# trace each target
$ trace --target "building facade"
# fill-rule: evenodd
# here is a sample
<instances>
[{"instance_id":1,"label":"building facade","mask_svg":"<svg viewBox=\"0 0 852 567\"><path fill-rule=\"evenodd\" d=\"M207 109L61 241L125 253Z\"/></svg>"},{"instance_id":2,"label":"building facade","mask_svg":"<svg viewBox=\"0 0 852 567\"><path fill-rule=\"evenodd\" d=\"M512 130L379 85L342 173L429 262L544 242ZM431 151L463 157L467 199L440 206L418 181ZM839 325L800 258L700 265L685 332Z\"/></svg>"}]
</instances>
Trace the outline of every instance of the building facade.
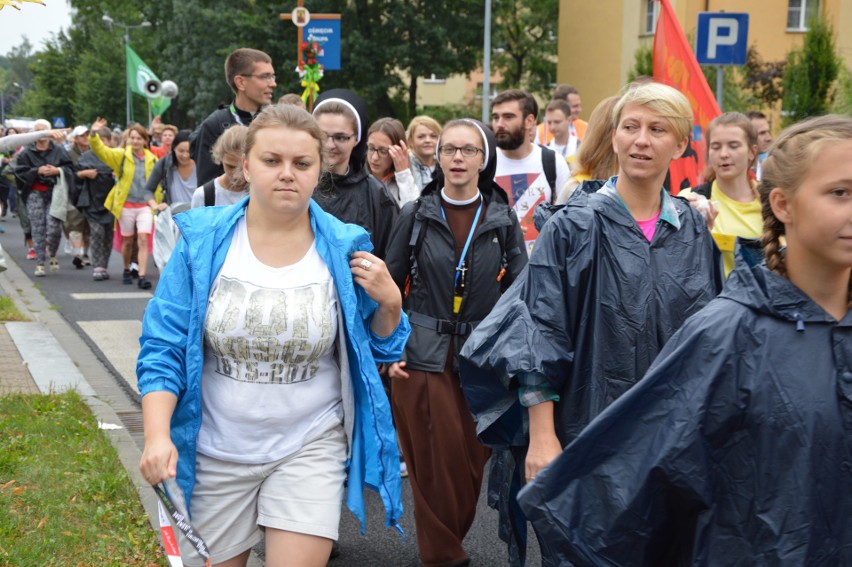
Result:
<instances>
[{"instance_id":1,"label":"building facade","mask_svg":"<svg viewBox=\"0 0 852 567\"><path fill-rule=\"evenodd\" d=\"M627 81L629 72L634 67L636 51L644 44L651 46L660 5L656 0L560 0L557 82L573 84L581 92L583 99L583 114L586 119L599 100L617 93ZM750 14L748 43L755 46L764 61L786 60L789 51L801 46L809 17L821 13L834 27L838 52L847 66L852 66L852 0L669 0L687 37L694 38L699 12L746 12Z\"/></svg>"}]
</instances>

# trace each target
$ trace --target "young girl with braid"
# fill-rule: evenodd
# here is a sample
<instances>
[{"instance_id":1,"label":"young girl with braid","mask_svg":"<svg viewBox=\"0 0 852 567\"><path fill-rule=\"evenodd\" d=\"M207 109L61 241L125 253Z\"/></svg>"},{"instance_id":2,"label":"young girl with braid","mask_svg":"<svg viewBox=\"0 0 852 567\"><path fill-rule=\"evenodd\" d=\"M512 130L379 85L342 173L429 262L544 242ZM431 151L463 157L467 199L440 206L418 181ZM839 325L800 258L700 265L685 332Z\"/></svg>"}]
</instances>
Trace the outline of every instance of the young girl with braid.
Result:
<instances>
[{"instance_id":1,"label":"young girl with braid","mask_svg":"<svg viewBox=\"0 0 852 567\"><path fill-rule=\"evenodd\" d=\"M545 534L562 562L577 565L852 565L852 385L852 289L852 117L823 116L790 127L777 139L764 164L760 193L764 223L763 240L765 263L744 248L722 294L694 316L671 338L644 378L599 417L520 493L519 502L535 526Z\"/></svg>"}]
</instances>

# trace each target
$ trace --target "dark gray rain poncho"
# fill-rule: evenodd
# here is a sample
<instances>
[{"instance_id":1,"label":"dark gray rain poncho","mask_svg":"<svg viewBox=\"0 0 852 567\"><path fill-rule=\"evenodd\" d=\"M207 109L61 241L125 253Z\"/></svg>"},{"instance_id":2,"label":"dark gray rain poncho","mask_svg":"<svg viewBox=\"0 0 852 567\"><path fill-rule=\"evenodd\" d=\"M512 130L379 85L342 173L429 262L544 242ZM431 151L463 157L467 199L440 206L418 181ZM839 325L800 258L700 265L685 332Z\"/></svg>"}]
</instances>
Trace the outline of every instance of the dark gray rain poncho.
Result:
<instances>
[{"instance_id":1,"label":"dark gray rain poncho","mask_svg":"<svg viewBox=\"0 0 852 567\"><path fill-rule=\"evenodd\" d=\"M681 199L662 193L663 213L650 244L614 190L615 177L593 195L578 190L544 226L531 255L528 267L474 332L460 354L461 381L482 442L494 448L528 446L526 412L518 400L518 374L540 371L561 399L555 404L554 415L557 434L564 448L593 418L638 381L667 341L688 317L698 311L721 291L723 283L720 255L703 218ZM526 526L514 501L524 464L513 470L514 459L506 452L497 452L489 481L489 499L501 512L501 538L509 542L513 563L524 563Z\"/></svg>"},{"instance_id":2,"label":"dark gray rain poncho","mask_svg":"<svg viewBox=\"0 0 852 567\"><path fill-rule=\"evenodd\" d=\"M852 311L838 323L789 281L761 266L740 262L729 278L724 292L676 332L641 382L601 415L519 495L520 504L530 519L554 547L561 563L574 565L821 566L852 565Z\"/></svg>"}]
</instances>

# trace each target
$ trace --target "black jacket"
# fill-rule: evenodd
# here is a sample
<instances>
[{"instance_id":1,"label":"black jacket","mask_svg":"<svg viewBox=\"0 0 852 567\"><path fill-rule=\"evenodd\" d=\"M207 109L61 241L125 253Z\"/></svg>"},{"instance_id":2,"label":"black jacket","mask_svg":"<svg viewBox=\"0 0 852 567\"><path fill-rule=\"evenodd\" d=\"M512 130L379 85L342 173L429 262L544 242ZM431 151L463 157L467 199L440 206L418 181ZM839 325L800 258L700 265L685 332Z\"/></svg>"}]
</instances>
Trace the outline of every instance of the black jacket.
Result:
<instances>
[{"instance_id":1,"label":"black jacket","mask_svg":"<svg viewBox=\"0 0 852 567\"><path fill-rule=\"evenodd\" d=\"M59 177L52 176L48 177L38 175L38 168L47 163L64 170L66 183L73 184L72 172L73 166L71 158L66 150L61 146L56 144L51 140L47 149L42 151L37 150L34 144L27 145L18 156L15 171L16 180L20 189L25 204L34 184L37 181L47 186L49 196Z\"/></svg>"},{"instance_id":2,"label":"black jacket","mask_svg":"<svg viewBox=\"0 0 852 567\"><path fill-rule=\"evenodd\" d=\"M100 224L112 224L115 219L111 212L104 205L106 197L115 184L114 172L95 155L93 151L89 150L81 155L74 170L97 169L97 176L93 179L85 179L74 176L76 187L76 200L73 204L87 219Z\"/></svg>"},{"instance_id":3,"label":"black jacket","mask_svg":"<svg viewBox=\"0 0 852 567\"><path fill-rule=\"evenodd\" d=\"M838 322L785 278L739 258L722 294L692 318L671 338L645 377L597 419L521 493L520 504L538 529L556 549L561 563L574 565L815 566L852 565L852 373L852 311Z\"/></svg>"},{"instance_id":4,"label":"black jacket","mask_svg":"<svg viewBox=\"0 0 852 567\"><path fill-rule=\"evenodd\" d=\"M359 225L369 232L374 246L374 254L382 258L385 256L392 228L399 214L399 209L383 184L364 169L341 176L329 173L323 175L317 188L314 193L313 198L322 209L344 222Z\"/></svg>"},{"instance_id":5,"label":"black jacket","mask_svg":"<svg viewBox=\"0 0 852 567\"><path fill-rule=\"evenodd\" d=\"M468 254L468 274L460 312L457 318L453 315L454 273L458 262L455 239L441 213L440 188L436 180L427 185L419 199L404 206L392 233L385 261L392 276L403 294L410 279L410 292L403 305L411 323L412 331L403 357L410 369L437 372L444 370L451 338L456 337L454 353L458 353L475 325L487 316L505 289L515 280L527 263L523 236L516 215L509 205L507 195L497 186L483 194L485 213L475 230ZM420 247L410 245L415 220L420 222ZM418 248L416 274L412 275L413 248ZM472 325L453 326L455 320ZM499 272L505 267L505 275L498 281ZM419 318L416 314L425 315L428 319ZM442 325L444 329L438 330L435 325Z\"/></svg>"},{"instance_id":6,"label":"black jacket","mask_svg":"<svg viewBox=\"0 0 852 567\"><path fill-rule=\"evenodd\" d=\"M316 101L315 110L321 103L333 100L345 101L355 110L361 136L351 153L347 173L343 176L332 174L323 175L312 197L324 210L344 222L358 225L369 232L374 246L374 254L382 258L385 257L391 230L399 214L399 208L383 183L368 173L366 166L367 133L369 126L366 103L354 93L346 89L331 89L322 93Z\"/></svg>"},{"instance_id":7,"label":"black jacket","mask_svg":"<svg viewBox=\"0 0 852 567\"><path fill-rule=\"evenodd\" d=\"M223 174L224 170L222 166L213 162L211 153L212 147L224 131L234 124L241 124L248 126L256 115L241 110L232 103L218 109L210 114L190 137L190 153L196 164L196 178L199 186Z\"/></svg>"}]
</instances>

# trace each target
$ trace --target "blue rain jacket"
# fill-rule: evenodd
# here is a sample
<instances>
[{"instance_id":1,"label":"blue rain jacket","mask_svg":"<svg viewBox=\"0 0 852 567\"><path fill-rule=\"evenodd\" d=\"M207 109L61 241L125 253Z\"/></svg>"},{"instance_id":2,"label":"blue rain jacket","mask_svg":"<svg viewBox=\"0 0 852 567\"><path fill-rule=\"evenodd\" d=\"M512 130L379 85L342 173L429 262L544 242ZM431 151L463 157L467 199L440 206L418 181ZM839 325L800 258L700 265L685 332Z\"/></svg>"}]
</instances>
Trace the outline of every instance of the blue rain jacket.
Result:
<instances>
[{"instance_id":1,"label":"blue rain jacket","mask_svg":"<svg viewBox=\"0 0 852 567\"><path fill-rule=\"evenodd\" d=\"M852 314L836 321L788 280L762 266L739 260L721 295L693 317L671 338L644 378L589 425L566 450L521 491L519 500L524 512L557 553L559 563L572 565L817 566L852 565Z\"/></svg>"},{"instance_id":2,"label":"blue rain jacket","mask_svg":"<svg viewBox=\"0 0 852 567\"><path fill-rule=\"evenodd\" d=\"M139 388L142 395L155 391L169 391L179 398L171 422L171 437L179 453L177 478L189 504L195 479L196 438L201 425L201 380L203 361L203 328L210 289L225 260L237 221L244 216L248 198L232 206L198 208L175 216L182 237L164 271L154 297L149 303L144 317L137 371ZM362 487L368 486L380 494L386 510L386 525L399 528L398 522L403 512L398 449L389 403L376 368L376 363L390 363L400 359L411 329L405 314L396 330L386 338L377 337L369 326L377 305L360 286L354 285L348 260L355 251L373 249L368 234L362 228L340 222L311 201L309 210L317 251L327 264L336 286L344 320L347 353L355 404L348 469L347 505L360 520L363 534L366 528Z\"/></svg>"}]
</instances>

